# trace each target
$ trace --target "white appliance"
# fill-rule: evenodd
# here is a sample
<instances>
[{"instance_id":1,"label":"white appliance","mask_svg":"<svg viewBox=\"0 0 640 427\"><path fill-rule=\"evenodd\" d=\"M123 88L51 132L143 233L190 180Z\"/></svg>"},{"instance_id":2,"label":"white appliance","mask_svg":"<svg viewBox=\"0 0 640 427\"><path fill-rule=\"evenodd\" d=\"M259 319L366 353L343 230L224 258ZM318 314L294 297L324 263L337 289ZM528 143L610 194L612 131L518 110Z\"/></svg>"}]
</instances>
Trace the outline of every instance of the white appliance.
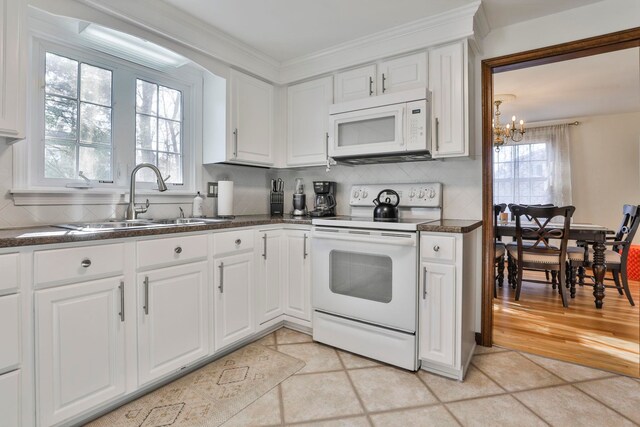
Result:
<instances>
[{"instance_id":1,"label":"white appliance","mask_svg":"<svg viewBox=\"0 0 640 427\"><path fill-rule=\"evenodd\" d=\"M359 163L358 160L391 156L393 161L430 159L431 142L429 129L430 119L430 92L425 88L412 90L335 104L329 107L329 137L328 156L338 161Z\"/></svg>"},{"instance_id":2,"label":"white appliance","mask_svg":"<svg viewBox=\"0 0 640 427\"><path fill-rule=\"evenodd\" d=\"M418 243L417 228L420 223L441 220L442 185L438 183L419 184L357 185L352 187L350 196L351 216L312 219L312 273L313 339L318 341L410 370L418 370L417 343L418 265ZM400 196L399 219L394 222L373 221L374 200L380 191L389 188L395 190Z\"/></svg>"}]
</instances>

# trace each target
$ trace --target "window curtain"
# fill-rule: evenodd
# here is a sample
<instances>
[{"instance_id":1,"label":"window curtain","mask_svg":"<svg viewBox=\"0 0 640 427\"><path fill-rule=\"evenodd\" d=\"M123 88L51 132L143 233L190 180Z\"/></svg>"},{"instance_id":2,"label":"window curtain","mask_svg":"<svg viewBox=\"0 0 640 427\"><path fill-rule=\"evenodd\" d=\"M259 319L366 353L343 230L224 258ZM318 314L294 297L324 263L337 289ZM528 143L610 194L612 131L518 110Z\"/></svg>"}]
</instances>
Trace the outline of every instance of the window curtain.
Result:
<instances>
[{"instance_id":1,"label":"window curtain","mask_svg":"<svg viewBox=\"0 0 640 427\"><path fill-rule=\"evenodd\" d=\"M569 125L559 125L528 128L520 144L546 143L550 149L549 152L549 190L551 193L551 203L557 206L572 205L571 169L570 160L570 136Z\"/></svg>"}]
</instances>

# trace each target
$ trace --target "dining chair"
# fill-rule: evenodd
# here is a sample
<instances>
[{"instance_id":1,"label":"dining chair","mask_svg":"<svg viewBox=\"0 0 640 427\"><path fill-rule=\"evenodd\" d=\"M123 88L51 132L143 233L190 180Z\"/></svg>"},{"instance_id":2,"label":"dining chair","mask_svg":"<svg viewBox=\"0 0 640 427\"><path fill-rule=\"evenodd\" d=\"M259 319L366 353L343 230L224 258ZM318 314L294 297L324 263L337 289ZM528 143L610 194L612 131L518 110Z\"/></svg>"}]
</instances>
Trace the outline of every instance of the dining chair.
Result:
<instances>
[{"instance_id":1,"label":"dining chair","mask_svg":"<svg viewBox=\"0 0 640 427\"><path fill-rule=\"evenodd\" d=\"M613 280L614 285L605 285L605 287L617 289L620 295L625 294L631 306L635 305L628 284L628 258L631 244L640 225L640 205L624 205L622 221L615 235L607 238L607 240L604 244L612 248L605 251L605 261L607 266L607 270L611 272L613 278L605 278L605 280ZM578 248L570 248L568 255L570 271L569 276L571 296L575 297L576 275L577 269L592 266L593 260L593 251L586 243Z\"/></svg>"},{"instance_id":2,"label":"dining chair","mask_svg":"<svg viewBox=\"0 0 640 427\"><path fill-rule=\"evenodd\" d=\"M516 241L507 245L507 251L515 261L516 271L516 287L515 300L519 301L522 285L523 269L546 270L558 272L559 290L564 308L568 306L568 299L566 293L566 269L568 238L571 218L575 210L575 206L549 207L527 206L513 205L512 210L516 223ZM563 217L562 227L549 227L550 221L557 217ZM561 241L559 247L549 244L550 239ZM523 226L521 217L527 218L527 223ZM538 280L529 280L527 281L546 283Z\"/></svg>"},{"instance_id":3,"label":"dining chair","mask_svg":"<svg viewBox=\"0 0 640 427\"><path fill-rule=\"evenodd\" d=\"M516 288L515 271L516 273L515 265L512 257L511 257L507 251L508 265L508 281L511 285L514 290ZM545 270L546 281L552 283L552 289L556 290L557 282L557 276L558 272L553 270ZM526 205L522 204L518 205L527 207L529 206L536 207L552 207L556 205L549 203L551 204L530 204ZM514 216L511 208L517 204L508 204L509 211L512 212L511 217L512 220L515 220L515 216ZM525 244L531 244L530 240L525 238ZM531 221L531 218L527 217L527 221Z\"/></svg>"},{"instance_id":4,"label":"dining chair","mask_svg":"<svg viewBox=\"0 0 640 427\"><path fill-rule=\"evenodd\" d=\"M496 274L494 282L494 298L498 297L497 296L497 290L496 286L503 287L504 281L504 271L505 267L504 263L505 259L506 247L498 238L496 234L494 237L495 251L495 259ZM497 224L500 213L505 212L507 206L504 202L500 204L494 204L494 224Z\"/></svg>"}]
</instances>

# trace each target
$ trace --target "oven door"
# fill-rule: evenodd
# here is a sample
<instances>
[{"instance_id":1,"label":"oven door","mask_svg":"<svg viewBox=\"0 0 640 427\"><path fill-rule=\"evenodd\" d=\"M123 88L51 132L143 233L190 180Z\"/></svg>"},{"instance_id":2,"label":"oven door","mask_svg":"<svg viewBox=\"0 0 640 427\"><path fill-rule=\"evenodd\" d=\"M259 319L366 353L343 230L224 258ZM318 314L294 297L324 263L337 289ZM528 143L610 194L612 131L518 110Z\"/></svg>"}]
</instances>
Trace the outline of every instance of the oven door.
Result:
<instances>
[{"instance_id":1,"label":"oven door","mask_svg":"<svg viewBox=\"0 0 640 427\"><path fill-rule=\"evenodd\" d=\"M312 265L312 304L314 309L411 333L416 331L417 265L417 240L416 233L325 227L314 227L312 233L312 246L313 250Z\"/></svg>"},{"instance_id":2,"label":"oven door","mask_svg":"<svg viewBox=\"0 0 640 427\"><path fill-rule=\"evenodd\" d=\"M404 126L405 104L403 103L341 113L330 115L329 138L329 157L356 156L389 153L403 152L407 150L404 138Z\"/></svg>"}]
</instances>

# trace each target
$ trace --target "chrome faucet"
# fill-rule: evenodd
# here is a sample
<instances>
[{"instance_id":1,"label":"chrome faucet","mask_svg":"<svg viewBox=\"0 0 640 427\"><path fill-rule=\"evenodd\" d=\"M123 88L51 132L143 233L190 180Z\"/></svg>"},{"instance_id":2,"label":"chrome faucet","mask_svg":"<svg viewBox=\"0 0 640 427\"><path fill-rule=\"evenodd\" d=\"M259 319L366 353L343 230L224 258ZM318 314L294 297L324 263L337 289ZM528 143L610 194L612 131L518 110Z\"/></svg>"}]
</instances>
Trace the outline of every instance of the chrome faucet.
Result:
<instances>
[{"instance_id":1,"label":"chrome faucet","mask_svg":"<svg viewBox=\"0 0 640 427\"><path fill-rule=\"evenodd\" d=\"M138 214L145 213L149 206L149 201L147 198L145 206L135 207L135 184L136 182L135 177L137 172L141 169L146 167L153 170L157 178L158 190L161 192L167 191L167 187L165 181L162 177L161 173L157 167L150 163L139 163L132 171L130 181L130 186L129 201L125 215L125 220L135 220Z\"/></svg>"}]
</instances>

